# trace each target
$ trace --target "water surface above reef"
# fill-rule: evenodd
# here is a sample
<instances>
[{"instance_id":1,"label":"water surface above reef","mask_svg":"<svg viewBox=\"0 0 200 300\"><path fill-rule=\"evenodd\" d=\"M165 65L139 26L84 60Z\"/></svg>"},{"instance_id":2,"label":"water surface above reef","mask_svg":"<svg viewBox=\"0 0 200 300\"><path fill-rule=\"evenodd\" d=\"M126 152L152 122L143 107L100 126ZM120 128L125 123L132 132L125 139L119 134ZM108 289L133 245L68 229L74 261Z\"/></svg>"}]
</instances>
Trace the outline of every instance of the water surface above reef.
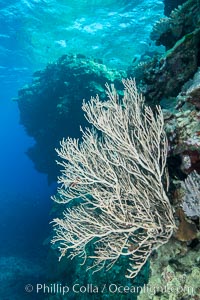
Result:
<instances>
[{"instance_id":1,"label":"water surface above reef","mask_svg":"<svg viewBox=\"0 0 200 300\"><path fill-rule=\"evenodd\" d=\"M132 62L132 60L143 54L148 50L150 45L152 51L154 50L154 46L150 44L149 35L153 25L163 14L164 5L162 1L143 0L137 1L136 0L130 1L124 0L116 1L112 0L104 1L100 0L90 1L72 1L68 0L58 1L23 0L19 1L3 1L0 5L0 41L1 43L0 54L2 58L1 69L5 75L5 69L12 69L12 77L16 74L27 72L31 69L35 70L42 67L47 63L54 61L62 54L71 53L76 54L78 53L96 58L101 58L104 64L112 67L123 68Z\"/></svg>"}]
</instances>

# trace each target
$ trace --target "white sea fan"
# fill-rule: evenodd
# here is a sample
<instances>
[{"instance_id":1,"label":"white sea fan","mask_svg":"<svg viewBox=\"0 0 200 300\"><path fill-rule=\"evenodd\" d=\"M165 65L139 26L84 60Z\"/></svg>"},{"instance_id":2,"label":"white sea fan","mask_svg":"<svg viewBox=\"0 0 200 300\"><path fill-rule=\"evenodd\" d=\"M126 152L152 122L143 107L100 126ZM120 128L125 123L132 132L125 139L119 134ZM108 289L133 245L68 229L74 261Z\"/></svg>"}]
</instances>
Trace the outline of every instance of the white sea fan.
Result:
<instances>
[{"instance_id":1,"label":"white sea fan","mask_svg":"<svg viewBox=\"0 0 200 300\"><path fill-rule=\"evenodd\" d=\"M93 265L86 269L95 268L95 272L105 267L109 270L121 256L128 257L130 262L126 277L131 278L136 276L146 262L153 251L167 242L172 235L175 225L172 208L162 182L168 182L168 174L166 170L166 164L168 144L164 127L164 120L161 108L157 106L154 113L150 107L145 106L143 97L137 92L135 80L123 80L124 88L124 95L121 99L113 85L111 87L106 84L108 101L101 101L98 96L83 104L83 109L86 118L93 127L82 130L82 142L71 138L61 140L61 149L56 151L62 160L59 164L63 167L58 182L62 185L58 190L58 195L52 198L58 203L65 204L65 210L62 217L53 220L55 232L52 243L57 245L61 253L60 258L67 254L72 258L78 255L83 258L83 263L89 256L93 261ZM93 252L88 254L88 244L95 246ZM77 198L82 199L78 206L76 202Z\"/></svg>"}]
</instances>

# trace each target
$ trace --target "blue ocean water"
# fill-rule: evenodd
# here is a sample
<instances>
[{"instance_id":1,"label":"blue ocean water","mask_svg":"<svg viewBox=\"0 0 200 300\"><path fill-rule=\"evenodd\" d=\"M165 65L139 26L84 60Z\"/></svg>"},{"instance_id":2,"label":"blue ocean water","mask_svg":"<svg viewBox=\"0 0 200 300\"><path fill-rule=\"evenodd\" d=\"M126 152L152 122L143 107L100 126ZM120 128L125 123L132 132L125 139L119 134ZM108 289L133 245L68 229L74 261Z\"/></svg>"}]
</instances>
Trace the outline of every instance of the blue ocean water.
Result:
<instances>
[{"instance_id":1,"label":"blue ocean water","mask_svg":"<svg viewBox=\"0 0 200 300\"><path fill-rule=\"evenodd\" d=\"M0 138L1 142L0 155L0 183L1 199L0 203L1 217L0 234L1 238L0 255L0 300L39 299L39 295L31 296L24 291L24 285L38 278L46 279L45 269L46 257L49 245L44 241L49 237L50 228L49 224L50 218L51 201L50 196L55 193L56 183L48 185L46 175L37 172L26 154L27 149L34 144L34 140L28 136L20 123L18 105L13 99L17 96L17 91L25 84L31 82L31 76L34 71L44 68L47 63L55 61L63 54L81 54L96 58L101 58L106 66L124 69L135 59L142 56L147 51L154 51L154 46L149 37L153 25L163 14L163 2L158 0L118 0L94 0L90 1L82 0L22 0L18 1L10 0L0 2L0 77L1 81L0 98Z\"/></svg>"}]
</instances>

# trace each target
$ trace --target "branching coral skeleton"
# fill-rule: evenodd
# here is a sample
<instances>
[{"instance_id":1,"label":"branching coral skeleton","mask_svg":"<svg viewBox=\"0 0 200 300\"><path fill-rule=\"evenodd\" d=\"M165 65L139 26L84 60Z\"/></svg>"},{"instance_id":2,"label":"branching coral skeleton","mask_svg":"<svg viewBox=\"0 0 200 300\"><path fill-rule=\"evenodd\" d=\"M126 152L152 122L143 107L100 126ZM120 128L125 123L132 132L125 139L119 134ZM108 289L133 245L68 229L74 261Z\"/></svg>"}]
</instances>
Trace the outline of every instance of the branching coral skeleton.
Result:
<instances>
[{"instance_id":1,"label":"branching coral skeleton","mask_svg":"<svg viewBox=\"0 0 200 300\"><path fill-rule=\"evenodd\" d=\"M52 243L57 244L61 254L60 258L67 254L72 258L78 255L83 257L85 262L88 255L87 247L91 242L94 247L94 253L88 257L94 260L93 267L98 270L104 267L111 268L121 255L130 257L130 266L125 276L132 278L137 275L149 257L152 251L168 241L172 234L175 224L171 206L163 186L169 179L165 168L168 144L163 127L164 123L161 108L157 106L155 115L151 108L144 105L144 98L138 93L134 79L123 80L124 88L124 97L120 99L113 85L110 87L106 84L108 100L104 102L100 101L99 97L93 98L88 103L84 102L82 107L86 118L93 128L82 130L82 142L69 138L61 140L61 150L56 150L62 161L57 163L62 166L62 173L58 180L60 187L58 191L59 196L52 197L56 202L64 204L66 208L61 219L57 218L53 220L55 233ZM81 199L79 205L72 205L76 198Z\"/></svg>"}]
</instances>

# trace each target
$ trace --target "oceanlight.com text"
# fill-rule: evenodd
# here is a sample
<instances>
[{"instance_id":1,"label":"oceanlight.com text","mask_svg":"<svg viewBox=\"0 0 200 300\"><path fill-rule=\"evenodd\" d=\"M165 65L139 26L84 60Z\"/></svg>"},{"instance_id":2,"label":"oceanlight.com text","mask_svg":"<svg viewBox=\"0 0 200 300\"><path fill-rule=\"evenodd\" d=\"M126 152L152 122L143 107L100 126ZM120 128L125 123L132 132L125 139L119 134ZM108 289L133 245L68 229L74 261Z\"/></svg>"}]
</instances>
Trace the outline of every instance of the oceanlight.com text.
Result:
<instances>
[{"instance_id":1,"label":"oceanlight.com text","mask_svg":"<svg viewBox=\"0 0 200 300\"><path fill-rule=\"evenodd\" d=\"M195 291L193 287L188 286L180 287L171 286L167 285L159 286L148 286L150 285L138 286L118 285L113 283L109 284L106 283L101 285L96 285L91 283L84 285L77 283L71 286L67 284L55 283L48 284L44 283L38 283L34 285L30 284L25 285L25 290L28 294L33 292L39 294L56 294L65 295L69 293L80 294L100 294L98 293L105 294L103 293L110 294L137 294L141 293L150 295L154 295L158 293L166 293L171 294L169 293L178 294L182 292L188 295L195 295Z\"/></svg>"}]
</instances>

